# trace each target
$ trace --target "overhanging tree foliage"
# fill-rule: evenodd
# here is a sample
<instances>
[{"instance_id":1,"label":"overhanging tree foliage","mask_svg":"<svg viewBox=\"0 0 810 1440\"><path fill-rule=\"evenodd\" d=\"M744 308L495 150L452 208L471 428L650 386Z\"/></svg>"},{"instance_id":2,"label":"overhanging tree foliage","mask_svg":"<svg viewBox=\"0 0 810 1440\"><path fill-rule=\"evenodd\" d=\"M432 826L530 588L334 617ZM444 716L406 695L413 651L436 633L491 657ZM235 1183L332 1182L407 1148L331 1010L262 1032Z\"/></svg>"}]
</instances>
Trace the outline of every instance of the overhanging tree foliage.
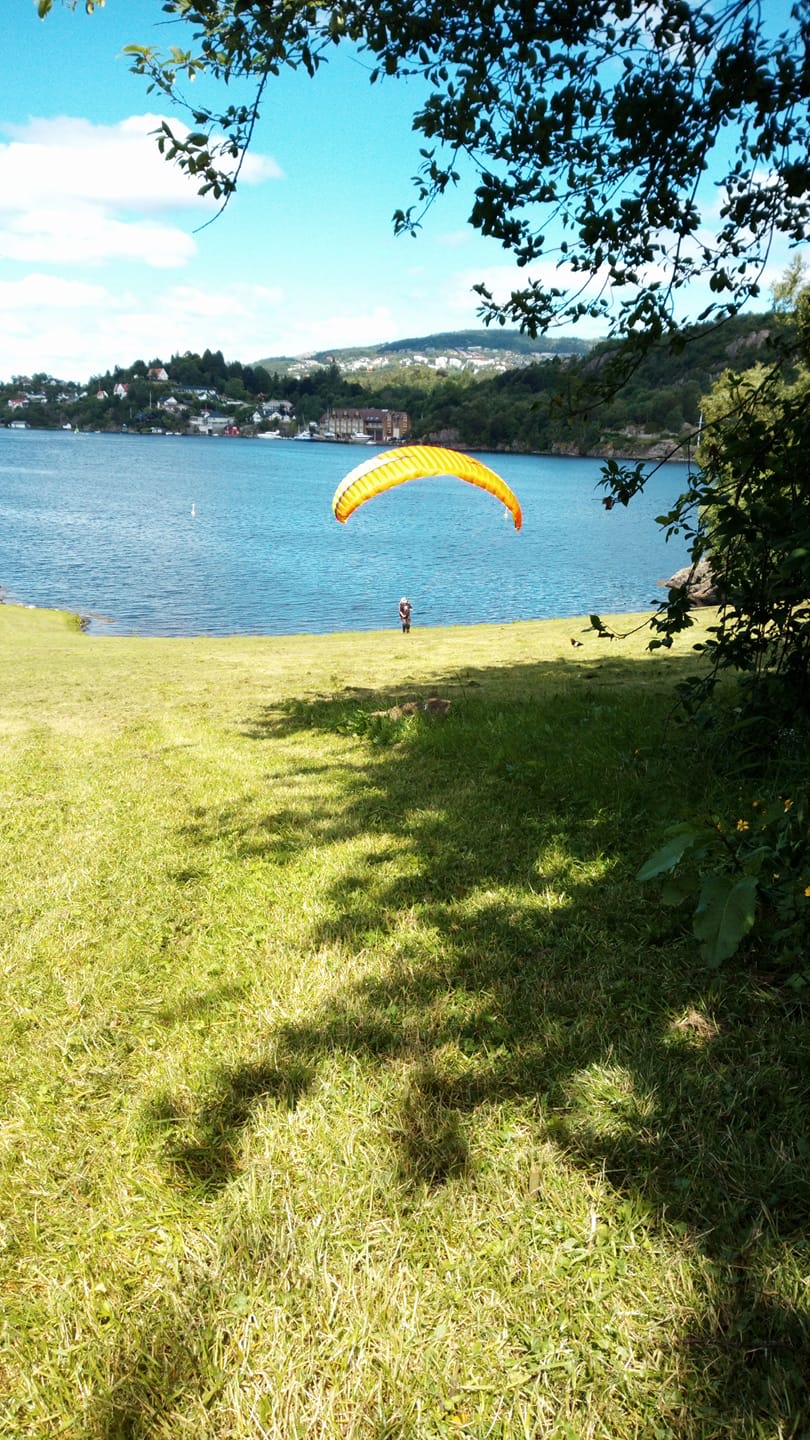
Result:
<instances>
[{"instance_id":1,"label":"overhanging tree foliage","mask_svg":"<svg viewBox=\"0 0 810 1440\"><path fill-rule=\"evenodd\" d=\"M781 27L758 1L618 0L607 10L601 0L481 0L467 7L456 0L346 0L340 5L293 0L163 0L165 16L183 23L182 43L162 54L150 47L129 47L135 69L188 113L192 130L165 124L159 142L166 153L196 178L202 190L227 200L238 182L239 159L251 142L268 84L285 66L302 67L313 76L337 45L351 45L369 60L371 79L419 75L430 91L412 121L424 141L414 203L397 212L393 221L400 232L417 228L424 209L459 179L461 156L475 166L470 222L502 243L526 270L527 281L502 305L480 287L485 318L518 323L531 334L585 316L606 318L615 334L660 335L675 329L677 304L698 277L708 278L714 298L697 319L730 314L759 293L762 271L776 235L800 242L810 221L810 2L795 0ZM205 73L224 83L249 81L252 98L217 110L186 101L183 84ZM54 0L38 0L43 16ZM560 267L549 284L548 263Z\"/></svg>"},{"instance_id":2,"label":"overhanging tree foliage","mask_svg":"<svg viewBox=\"0 0 810 1440\"><path fill-rule=\"evenodd\" d=\"M697 452L700 466L664 523L685 532L691 539L693 561L709 558L721 609L706 650L714 663L705 690L723 670L734 669L742 678L746 703L759 723L761 740L770 719L779 727L798 713L810 714L810 349L810 291L801 288L802 272L795 269L782 286L791 337L779 363L759 365L741 373L725 371L704 401L704 437ZM663 631L676 629L683 617L682 595L673 595Z\"/></svg>"}]
</instances>

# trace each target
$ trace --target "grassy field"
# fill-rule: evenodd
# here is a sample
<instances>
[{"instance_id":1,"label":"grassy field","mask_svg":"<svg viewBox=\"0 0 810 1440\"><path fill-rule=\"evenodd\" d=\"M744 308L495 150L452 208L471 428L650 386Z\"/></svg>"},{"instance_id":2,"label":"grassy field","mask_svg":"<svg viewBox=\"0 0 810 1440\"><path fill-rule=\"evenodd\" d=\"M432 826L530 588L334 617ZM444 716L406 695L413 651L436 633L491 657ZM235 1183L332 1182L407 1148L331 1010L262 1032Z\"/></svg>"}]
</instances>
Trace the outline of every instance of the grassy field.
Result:
<instances>
[{"instance_id":1,"label":"grassy field","mask_svg":"<svg viewBox=\"0 0 810 1440\"><path fill-rule=\"evenodd\" d=\"M671 817L736 802L740 783L708 746L674 724L671 687L690 667L689 651L649 657L644 638L601 641L575 621L383 634L213 640L88 639L64 615L0 606L0 1048L3 1098L0 1137L0 1434L4 1440L228 1440L413 1437L797 1440L810 1435L809 1039L806 1008L772 977L735 962L715 974L701 967L684 918L633 879ZM448 713L375 714L432 695L451 701Z\"/></svg>"}]
</instances>

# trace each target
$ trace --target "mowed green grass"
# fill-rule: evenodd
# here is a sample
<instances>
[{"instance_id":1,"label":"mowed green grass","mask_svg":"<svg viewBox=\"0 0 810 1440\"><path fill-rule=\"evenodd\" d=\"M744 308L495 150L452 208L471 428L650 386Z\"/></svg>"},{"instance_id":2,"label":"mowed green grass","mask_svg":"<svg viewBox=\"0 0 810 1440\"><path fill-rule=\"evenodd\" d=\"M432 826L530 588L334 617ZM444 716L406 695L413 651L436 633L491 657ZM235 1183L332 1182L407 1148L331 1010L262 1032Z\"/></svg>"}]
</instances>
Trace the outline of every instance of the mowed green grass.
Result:
<instances>
[{"instance_id":1,"label":"mowed green grass","mask_svg":"<svg viewBox=\"0 0 810 1440\"><path fill-rule=\"evenodd\" d=\"M0 1147L0 1433L5 1439L144 1440L348 1437L678 1437L799 1437L809 1435L808 1025L801 1001L740 961L713 975L701 967L683 915L664 909L633 877L672 816L735 803L741 786L716 753L675 724L671 688L691 667L690 650L649 657L645 638L601 641L579 621L320 637L208 640L88 639L64 615L0 607L0 1065L3 1071ZM448 714L374 715L434 695L452 701Z\"/></svg>"}]
</instances>

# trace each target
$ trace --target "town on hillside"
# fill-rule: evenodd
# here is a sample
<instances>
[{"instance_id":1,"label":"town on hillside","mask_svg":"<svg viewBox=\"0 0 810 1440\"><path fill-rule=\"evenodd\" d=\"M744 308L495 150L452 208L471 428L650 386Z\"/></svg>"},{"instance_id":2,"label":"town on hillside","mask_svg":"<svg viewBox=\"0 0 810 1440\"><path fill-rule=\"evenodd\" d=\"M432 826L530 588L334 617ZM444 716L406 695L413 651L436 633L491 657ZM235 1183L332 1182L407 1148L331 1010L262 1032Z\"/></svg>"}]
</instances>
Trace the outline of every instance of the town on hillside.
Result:
<instances>
[{"instance_id":1,"label":"town on hillside","mask_svg":"<svg viewBox=\"0 0 810 1440\"><path fill-rule=\"evenodd\" d=\"M512 347L486 351L465 332L391 344L374 352L338 351L285 364L274 360L249 364L225 360L220 350L181 354L113 369L81 385L41 373L0 382L0 425L8 428L289 440L393 447L407 440L473 450L565 455L684 458L698 426L702 400L725 369L747 369L767 357L776 319L770 315L750 315L729 320L723 327L696 327L687 345L678 349L661 342L642 357L613 388L603 382L619 349L609 344L540 350L518 334L511 336Z\"/></svg>"},{"instance_id":2,"label":"town on hillside","mask_svg":"<svg viewBox=\"0 0 810 1440\"><path fill-rule=\"evenodd\" d=\"M68 384L42 374L32 377L16 377L10 385L0 385L0 422L12 429L39 428L133 433L272 438L385 445L399 444L410 434L410 420L406 412L377 406L335 406L320 410L315 420L299 417L294 400L261 392L252 397L241 382L228 381L221 391L216 384L196 385L174 379L170 369L160 364L126 375L105 376L86 387Z\"/></svg>"}]
</instances>

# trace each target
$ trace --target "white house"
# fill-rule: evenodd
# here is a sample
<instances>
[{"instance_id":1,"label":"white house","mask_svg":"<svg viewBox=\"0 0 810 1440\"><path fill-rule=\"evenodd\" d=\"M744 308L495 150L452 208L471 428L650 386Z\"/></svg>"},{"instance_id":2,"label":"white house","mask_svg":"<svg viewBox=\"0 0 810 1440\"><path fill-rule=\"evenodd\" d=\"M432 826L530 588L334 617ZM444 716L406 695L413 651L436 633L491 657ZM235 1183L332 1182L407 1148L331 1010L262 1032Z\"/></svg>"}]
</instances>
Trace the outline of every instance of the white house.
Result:
<instances>
[{"instance_id":1,"label":"white house","mask_svg":"<svg viewBox=\"0 0 810 1440\"><path fill-rule=\"evenodd\" d=\"M229 427L233 425L232 417L227 415L204 411L201 415L189 417L188 428L201 434L214 435L220 435Z\"/></svg>"},{"instance_id":2,"label":"white house","mask_svg":"<svg viewBox=\"0 0 810 1440\"><path fill-rule=\"evenodd\" d=\"M218 397L215 389L209 387L183 386L178 387L184 395L189 395L200 401L216 400Z\"/></svg>"},{"instance_id":3,"label":"white house","mask_svg":"<svg viewBox=\"0 0 810 1440\"><path fill-rule=\"evenodd\" d=\"M290 401L277 399L269 399L261 402L260 407L261 415L266 419L274 419L285 420L293 418L294 408Z\"/></svg>"}]
</instances>

